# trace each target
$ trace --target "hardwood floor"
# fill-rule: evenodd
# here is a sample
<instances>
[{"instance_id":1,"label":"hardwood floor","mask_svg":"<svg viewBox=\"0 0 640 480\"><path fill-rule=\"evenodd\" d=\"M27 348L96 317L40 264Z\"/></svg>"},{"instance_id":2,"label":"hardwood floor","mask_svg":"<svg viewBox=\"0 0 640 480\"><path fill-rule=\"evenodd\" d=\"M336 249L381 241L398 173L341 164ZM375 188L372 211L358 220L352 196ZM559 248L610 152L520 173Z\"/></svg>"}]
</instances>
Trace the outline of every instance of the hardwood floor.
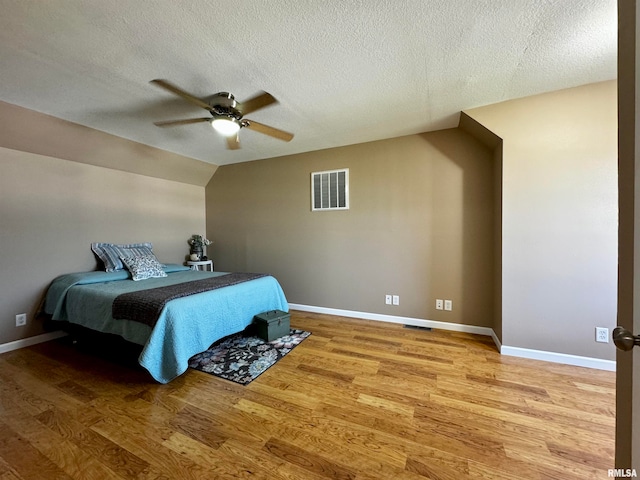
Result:
<instances>
[{"instance_id":1,"label":"hardwood floor","mask_svg":"<svg viewBox=\"0 0 640 480\"><path fill-rule=\"evenodd\" d=\"M312 335L280 362L246 387L191 370L167 386L154 383L142 369L109 361L82 350L63 339L0 355L0 479L265 479L496 479L605 479L614 459L615 373L500 356L490 338L446 331L406 329L400 325L294 312L291 326L312 331Z\"/></svg>"}]
</instances>

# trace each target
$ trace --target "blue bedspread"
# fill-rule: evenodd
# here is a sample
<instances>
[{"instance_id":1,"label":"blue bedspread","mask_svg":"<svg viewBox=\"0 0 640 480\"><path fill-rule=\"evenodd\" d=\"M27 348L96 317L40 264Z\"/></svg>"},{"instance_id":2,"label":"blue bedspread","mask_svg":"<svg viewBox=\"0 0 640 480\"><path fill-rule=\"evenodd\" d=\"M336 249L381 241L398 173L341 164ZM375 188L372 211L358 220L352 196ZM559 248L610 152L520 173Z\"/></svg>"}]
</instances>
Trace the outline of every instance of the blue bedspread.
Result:
<instances>
[{"instance_id":1,"label":"blue bedspread","mask_svg":"<svg viewBox=\"0 0 640 480\"><path fill-rule=\"evenodd\" d=\"M205 350L214 342L228 335L241 331L252 322L254 315L271 310L288 311L288 304L281 287L274 277L268 276L235 285L176 299L167 303L153 329L140 322L125 320L114 320L111 315L113 301L117 295L127 292L170 285L224 274L224 272L212 272L192 271L180 266L168 266L165 270L169 276L165 278L155 278L137 282L132 281L127 271L105 272L98 271L67 274L55 279L47 292L45 311L55 320L63 320L102 332L116 334L130 341L144 346L138 361L159 383L167 383L186 371L190 357Z\"/></svg>"}]
</instances>

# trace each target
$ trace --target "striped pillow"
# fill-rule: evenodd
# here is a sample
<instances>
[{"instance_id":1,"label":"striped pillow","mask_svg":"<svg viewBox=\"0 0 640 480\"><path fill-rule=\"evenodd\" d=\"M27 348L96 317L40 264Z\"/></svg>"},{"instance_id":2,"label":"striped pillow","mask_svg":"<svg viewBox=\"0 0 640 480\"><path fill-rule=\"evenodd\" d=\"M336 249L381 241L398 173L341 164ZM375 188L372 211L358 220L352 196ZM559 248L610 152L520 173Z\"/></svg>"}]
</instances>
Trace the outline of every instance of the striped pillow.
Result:
<instances>
[{"instance_id":1,"label":"striped pillow","mask_svg":"<svg viewBox=\"0 0 640 480\"><path fill-rule=\"evenodd\" d=\"M103 263L106 272L110 272L125 269L120 257L135 257L153 255L152 247L152 243L122 244L100 243L91 243L91 250L98 256Z\"/></svg>"}]
</instances>

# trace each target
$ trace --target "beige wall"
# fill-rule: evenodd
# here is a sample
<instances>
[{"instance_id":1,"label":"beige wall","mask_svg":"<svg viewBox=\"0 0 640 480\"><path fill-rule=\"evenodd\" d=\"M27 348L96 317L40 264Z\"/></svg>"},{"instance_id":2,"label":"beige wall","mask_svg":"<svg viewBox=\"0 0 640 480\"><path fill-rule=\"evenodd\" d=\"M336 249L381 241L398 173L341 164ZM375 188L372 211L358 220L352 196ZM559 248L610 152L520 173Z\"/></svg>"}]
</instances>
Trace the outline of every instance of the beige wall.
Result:
<instances>
[{"instance_id":1,"label":"beige wall","mask_svg":"<svg viewBox=\"0 0 640 480\"><path fill-rule=\"evenodd\" d=\"M614 328L616 323L617 243L617 147L616 82L612 81L520 99L471 110L466 113L503 139L502 312L503 345L611 360L616 359L613 344L595 343L595 326Z\"/></svg>"},{"instance_id":2,"label":"beige wall","mask_svg":"<svg viewBox=\"0 0 640 480\"><path fill-rule=\"evenodd\" d=\"M192 233L204 232L204 188L39 155L0 148L0 344L41 333L40 324L32 320L40 298L53 277L65 273L97 269L97 262L89 247L92 242L128 243L149 241L153 243L155 252L162 262L182 263L189 248L187 242ZM29 326L16 329L14 316L19 313L29 313Z\"/></svg>"},{"instance_id":3,"label":"beige wall","mask_svg":"<svg viewBox=\"0 0 640 480\"><path fill-rule=\"evenodd\" d=\"M42 333L42 324L34 318L40 299L52 279L59 274L96 269L97 264L89 244L97 241L122 243L151 241L159 258L165 262L183 262L188 251L187 239L194 233L205 232L205 187L186 183L203 181L183 174L181 159L191 166L193 160L171 154L13 106L3 104L0 109L4 134L0 134L0 345ZM120 167L145 171L152 169L154 155L164 164L160 169L163 176L175 176L176 181L123 171ZM82 152L94 161L113 162L112 169L80 162ZM15 328L15 314L28 313L28 326ZM212 174L216 167L198 166L196 171ZM55 139L47 133L38 139L36 132L56 132ZM22 138L5 135L8 127ZM29 141L33 144L27 151L19 150L21 145L27 148ZM9 119L7 115L10 110L17 114Z\"/></svg>"},{"instance_id":4,"label":"beige wall","mask_svg":"<svg viewBox=\"0 0 640 480\"><path fill-rule=\"evenodd\" d=\"M493 319L493 181L492 152L468 134L457 129L442 131L241 164L220 167L207 187L207 235L216 241L211 253L219 270L270 271L279 279L291 303L491 327ZM337 168L350 168L350 211L310 212L310 172ZM435 311L435 298L453 299L453 312ZM400 295L400 306L387 306L384 302L385 293Z\"/></svg>"},{"instance_id":5,"label":"beige wall","mask_svg":"<svg viewBox=\"0 0 640 480\"><path fill-rule=\"evenodd\" d=\"M172 157L160 179L147 176L152 156L162 153L19 108L12 129L22 137L0 136L0 344L41 332L31 319L40 296L54 275L96 267L88 244L93 241L152 241L162 261L181 262L187 252L186 237L205 230L205 206L207 235L216 242L210 252L218 269L268 271L278 276L291 303L493 327L505 345L608 359L614 359L613 346L594 343L594 326L615 326L616 244L616 145L615 82L608 82L471 110L468 115L505 141L501 149L487 146L459 128L219 168L206 189L178 174L181 159ZM310 212L310 172L345 167L351 170L351 210L342 212ZM454 312L436 311L435 298L453 299ZM16 329L14 314L29 312L30 327ZM94 144L93 158L109 167L79 163ZM33 121L40 130L58 132L37 143ZM400 295L400 306L384 305L384 294ZM142 169L143 175L121 170L126 165ZM0 117L14 108L0 105ZM570 342L562 334L568 330L575 335ZM71 146L66 151L60 136Z\"/></svg>"},{"instance_id":6,"label":"beige wall","mask_svg":"<svg viewBox=\"0 0 640 480\"><path fill-rule=\"evenodd\" d=\"M493 329L499 341L502 342L502 311L500 307L502 303L502 182L502 173L503 151L502 139L463 112L460 116L459 128L469 133L486 145L493 153L493 194L494 208L493 227L494 231L493 238L494 272L493 282L494 296L494 308Z\"/></svg>"},{"instance_id":7,"label":"beige wall","mask_svg":"<svg viewBox=\"0 0 640 480\"><path fill-rule=\"evenodd\" d=\"M0 101L0 146L16 150L44 155L113 169L202 186L206 185L218 166L145 145L38 112Z\"/></svg>"},{"instance_id":8,"label":"beige wall","mask_svg":"<svg viewBox=\"0 0 640 480\"><path fill-rule=\"evenodd\" d=\"M503 180L502 173L503 153L502 140L499 145L495 147L493 151L494 159L494 222L493 226L494 230L494 275L493 279L494 283L494 320L493 329L500 342L503 343L503 335L502 300L503 291L502 282L502 203L503 199L502 192L502 186Z\"/></svg>"}]
</instances>

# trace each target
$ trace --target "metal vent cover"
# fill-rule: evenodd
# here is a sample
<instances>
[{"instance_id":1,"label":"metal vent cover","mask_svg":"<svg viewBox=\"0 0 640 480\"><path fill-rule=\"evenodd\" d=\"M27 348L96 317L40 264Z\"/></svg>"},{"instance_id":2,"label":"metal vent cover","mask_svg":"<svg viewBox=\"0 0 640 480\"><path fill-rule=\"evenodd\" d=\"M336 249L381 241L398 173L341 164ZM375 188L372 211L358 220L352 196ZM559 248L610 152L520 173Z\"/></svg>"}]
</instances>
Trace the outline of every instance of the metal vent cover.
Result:
<instances>
[{"instance_id":1,"label":"metal vent cover","mask_svg":"<svg viewBox=\"0 0 640 480\"><path fill-rule=\"evenodd\" d=\"M349 209L349 169L341 169L319 172L313 172L311 175L311 195L312 211L343 210Z\"/></svg>"}]
</instances>

